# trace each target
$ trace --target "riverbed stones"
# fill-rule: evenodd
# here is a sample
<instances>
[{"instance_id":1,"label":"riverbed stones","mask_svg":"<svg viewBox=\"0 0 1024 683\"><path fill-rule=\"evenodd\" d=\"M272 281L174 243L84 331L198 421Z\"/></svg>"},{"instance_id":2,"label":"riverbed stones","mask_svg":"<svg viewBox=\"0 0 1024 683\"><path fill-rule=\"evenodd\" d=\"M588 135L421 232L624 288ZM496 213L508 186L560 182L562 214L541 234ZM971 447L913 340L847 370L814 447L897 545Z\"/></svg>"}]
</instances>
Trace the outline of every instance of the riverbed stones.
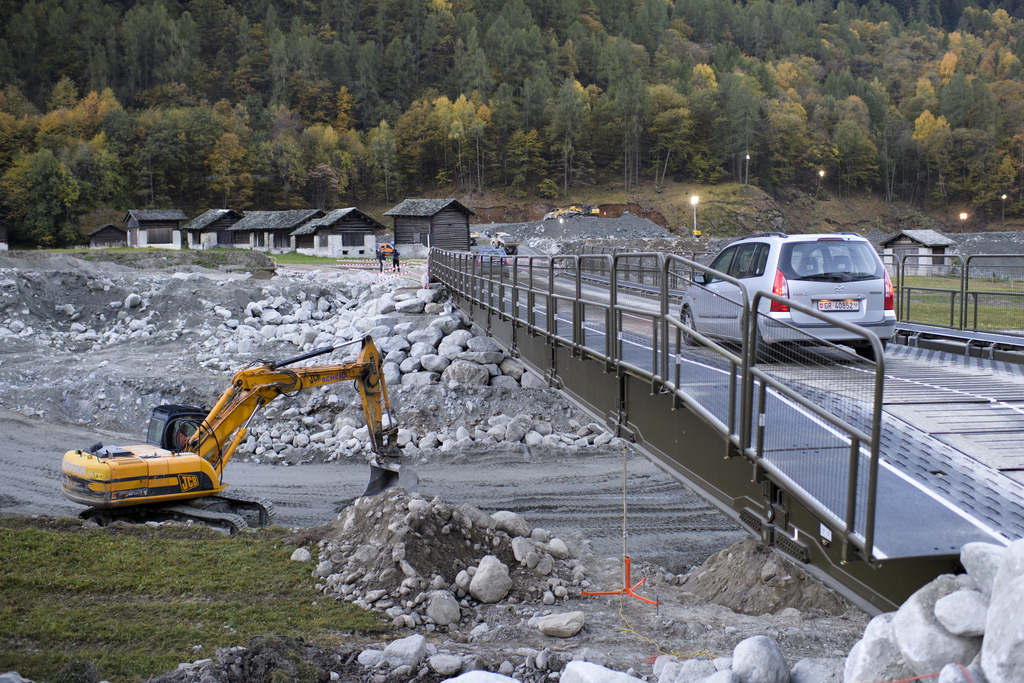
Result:
<instances>
[{"instance_id":1,"label":"riverbed stones","mask_svg":"<svg viewBox=\"0 0 1024 683\"><path fill-rule=\"evenodd\" d=\"M744 683L790 683L790 670L781 651L775 641L766 636L758 635L741 641L734 649L732 667L734 673Z\"/></svg>"},{"instance_id":2,"label":"riverbed stones","mask_svg":"<svg viewBox=\"0 0 1024 683\"><path fill-rule=\"evenodd\" d=\"M537 623L537 628L546 635L561 638L568 638L576 635L585 626L585 614L581 611L568 612L549 615L540 618Z\"/></svg>"},{"instance_id":3,"label":"riverbed stones","mask_svg":"<svg viewBox=\"0 0 1024 683\"><path fill-rule=\"evenodd\" d=\"M469 586L469 593L477 600L483 603L494 603L504 599L512 585L512 581L509 575L508 567L493 555L486 555L480 562Z\"/></svg>"}]
</instances>

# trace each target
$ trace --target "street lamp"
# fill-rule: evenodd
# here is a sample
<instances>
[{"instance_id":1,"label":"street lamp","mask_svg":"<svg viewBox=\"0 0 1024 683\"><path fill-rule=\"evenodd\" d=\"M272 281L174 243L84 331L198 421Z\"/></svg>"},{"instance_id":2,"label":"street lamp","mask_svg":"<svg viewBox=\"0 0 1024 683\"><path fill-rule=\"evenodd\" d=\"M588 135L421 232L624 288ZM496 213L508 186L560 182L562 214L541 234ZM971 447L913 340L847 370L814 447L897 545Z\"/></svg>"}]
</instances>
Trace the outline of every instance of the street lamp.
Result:
<instances>
[{"instance_id":1,"label":"street lamp","mask_svg":"<svg viewBox=\"0 0 1024 683\"><path fill-rule=\"evenodd\" d=\"M749 165L750 155L746 153L746 161L745 178L744 187L746 188L748 184L749 176Z\"/></svg>"},{"instance_id":2,"label":"street lamp","mask_svg":"<svg viewBox=\"0 0 1024 683\"><path fill-rule=\"evenodd\" d=\"M699 238L701 234L697 227L697 211L698 197L694 195L690 197L690 202L693 206L693 212L694 220L692 236Z\"/></svg>"},{"instance_id":3,"label":"street lamp","mask_svg":"<svg viewBox=\"0 0 1024 683\"><path fill-rule=\"evenodd\" d=\"M967 218L968 218L968 214L965 212L961 212L959 215L961 222L961 227L960 232L963 233L964 231L964 224Z\"/></svg>"},{"instance_id":4,"label":"street lamp","mask_svg":"<svg viewBox=\"0 0 1024 683\"><path fill-rule=\"evenodd\" d=\"M815 197L817 198L821 180L826 172L823 170L819 170L818 175L818 181L816 185L816 190Z\"/></svg>"},{"instance_id":5,"label":"street lamp","mask_svg":"<svg viewBox=\"0 0 1024 683\"><path fill-rule=\"evenodd\" d=\"M1001 195L1002 203L1001 224L1001 228L1005 223L1005 202L1007 198L1006 194Z\"/></svg>"}]
</instances>

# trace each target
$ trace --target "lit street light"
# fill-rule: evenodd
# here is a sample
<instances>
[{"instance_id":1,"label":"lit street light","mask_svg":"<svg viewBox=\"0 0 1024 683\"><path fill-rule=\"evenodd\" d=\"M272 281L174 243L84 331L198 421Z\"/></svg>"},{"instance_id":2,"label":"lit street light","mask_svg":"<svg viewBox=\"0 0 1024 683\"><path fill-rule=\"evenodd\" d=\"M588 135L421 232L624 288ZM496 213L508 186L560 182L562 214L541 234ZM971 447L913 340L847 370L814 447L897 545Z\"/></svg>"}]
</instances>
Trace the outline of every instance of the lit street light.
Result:
<instances>
[{"instance_id":1,"label":"lit street light","mask_svg":"<svg viewBox=\"0 0 1024 683\"><path fill-rule=\"evenodd\" d=\"M746 188L748 184L749 176L749 165L750 155L746 153L746 163L745 176L744 187Z\"/></svg>"},{"instance_id":2,"label":"lit street light","mask_svg":"<svg viewBox=\"0 0 1024 683\"><path fill-rule=\"evenodd\" d=\"M826 172L823 170L819 170L818 175L818 181L816 187L815 197L817 198L821 180Z\"/></svg>"},{"instance_id":3,"label":"lit street light","mask_svg":"<svg viewBox=\"0 0 1024 683\"><path fill-rule=\"evenodd\" d=\"M693 210L694 222L692 236L699 238L701 234L697 227L697 211L698 197L694 195L690 197L690 201L693 206Z\"/></svg>"},{"instance_id":4,"label":"lit street light","mask_svg":"<svg viewBox=\"0 0 1024 683\"><path fill-rule=\"evenodd\" d=\"M960 232L963 233L964 231L964 226L965 222L969 215L965 212L961 212L959 215L961 222L961 227Z\"/></svg>"},{"instance_id":5,"label":"lit street light","mask_svg":"<svg viewBox=\"0 0 1024 683\"><path fill-rule=\"evenodd\" d=\"M1001 225L1002 227L1005 223L1005 202L1007 198L1006 194L1001 195L1002 202Z\"/></svg>"}]
</instances>

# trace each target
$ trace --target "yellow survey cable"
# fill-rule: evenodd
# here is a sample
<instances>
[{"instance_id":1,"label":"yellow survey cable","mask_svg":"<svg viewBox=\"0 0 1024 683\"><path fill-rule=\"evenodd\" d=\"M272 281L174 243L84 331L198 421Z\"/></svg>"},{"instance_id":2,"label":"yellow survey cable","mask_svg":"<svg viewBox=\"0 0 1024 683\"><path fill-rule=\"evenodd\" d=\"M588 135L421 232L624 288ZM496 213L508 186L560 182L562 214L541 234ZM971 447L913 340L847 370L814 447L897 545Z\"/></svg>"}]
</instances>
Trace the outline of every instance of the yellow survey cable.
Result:
<instances>
[{"instance_id":1,"label":"yellow survey cable","mask_svg":"<svg viewBox=\"0 0 1024 683\"><path fill-rule=\"evenodd\" d=\"M653 645L658 653L662 655L671 655L686 658L708 657L708 659L714 659L718 656L707 650L703 650L696 652L685 652L677 650L664 651L658 643L635 630L623 613L623 598L620 593L619 600L619 616L626 625L625 629L620 626L619 630L635 635ZM622 475L623 482L622 495L623 517L622 521L623 529L623 549L622 553L624 561L627 556L627 512L626 489L627 472L626 465L626 448L623 444L622 452L623 456Z\"/></svg>"}]
</instances>

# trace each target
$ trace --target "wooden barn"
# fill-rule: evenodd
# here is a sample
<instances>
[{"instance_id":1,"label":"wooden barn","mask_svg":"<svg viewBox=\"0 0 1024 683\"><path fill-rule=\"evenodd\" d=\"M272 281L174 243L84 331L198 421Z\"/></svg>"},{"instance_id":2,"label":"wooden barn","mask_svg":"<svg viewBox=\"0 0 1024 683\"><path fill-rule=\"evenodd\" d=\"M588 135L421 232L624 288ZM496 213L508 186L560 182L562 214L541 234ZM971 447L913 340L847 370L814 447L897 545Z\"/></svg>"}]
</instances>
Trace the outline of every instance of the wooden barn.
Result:
<instances>
[{"instance_id":1,"label":"wooden barn","mask_svg":"<svg viewBox=\"0 0 1024 683\"><path fill-rule=\"evenodd\" d=\"M187 235L188 247L192 249L234 248L235 233L229 229L244 217L244 213L231 209L210 209L183 226L182 231Z\"/></svg>"},{"instance_id":2,"label":"wooden barn","mask_svg":"<svg viewBox=\"0 0 1024 683\"><path fill-rule=\"evenodd\" d=\"M383 214L394 219L394 243L405 256L424 256L431 245L444 249L468 251L470 246L469 229L469 217L477 214L454 199L408 199Z\"/></svg>"},{"instance_id":3,"label":"wooden barn","mask_svg":"<svg viewBox=\"0 0 1024 683\"><path fill-rule=\"evenodd\" d=\"M111 224L107 224L88 234L90 249L97 249L119 247L125 247L128 243L128 231Z\"/></svg>"},{"instance_id":4,"label":"wooden barn","mask_svg":"<svg viewBox=\"0 0 1024 683\"><path fill-rule=\"evenodd\" d=\"M188 220L186 215L180 210L140 210L136 209L128 211L123 220L128 225L128 240L129 246L142 248L147 247L178 250L182 248L180 228L181 223Z\"/></svg>"},{"instance_id":5,"label":"wooden barn","mask_svg":"<svg viewBox=\"0 0 1024 683\"><path fill-rule=\"evenodd\" d=\"M313 219L323 218L326 214L317 208L285 211L247 211L244 217L228 229L234 233L234 248L252 249L274 253L281 253L295 250L294 239L290 236L293 232Z\"/></svg>"},{"instance_id":6,"label":"wooden barn","mask_svg":"<svg viewBox=\"0 0 1024 683\"><path fill-rule=\"evenodd\" d=\"M329 212L323 217L310 220L291 233L295 241L295 247L298 252L315 256L330 257L342 257L373 256L376 248L376 231L385 231L386 227L365 213L355 208L350 207Z\"/></svg>"}]
</instances>

